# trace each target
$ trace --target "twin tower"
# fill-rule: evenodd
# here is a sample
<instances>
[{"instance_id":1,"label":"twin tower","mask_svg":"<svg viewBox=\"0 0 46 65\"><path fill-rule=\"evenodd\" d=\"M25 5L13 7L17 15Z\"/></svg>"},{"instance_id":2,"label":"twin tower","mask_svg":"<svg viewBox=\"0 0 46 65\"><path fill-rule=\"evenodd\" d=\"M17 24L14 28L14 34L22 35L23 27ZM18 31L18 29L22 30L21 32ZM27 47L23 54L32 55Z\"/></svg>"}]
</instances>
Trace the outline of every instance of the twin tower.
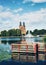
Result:
<instances>
[{"instance_id":1,"label":"twin tower","mask_svg":"<svg viewBox=\"0 0 46 65\"><path fill-rule=\"evenodd\" d=\"M24 35L26 35L26 32L25 23L24 21L22 26L22 22L20 22L19 27L20 31L21 29L21 34Z\"/></svg>"},{"instance_id":2,"label":"twin tower","mask_svg":"<svg viewBox=\"0 0 46 65\"><path fill-rule=\"evenodd\" d=\"M23 26L25 27L25 22L23 22ZM22 22L20 22L20 26L22 26Z\"/></svg>"}]
</instances>

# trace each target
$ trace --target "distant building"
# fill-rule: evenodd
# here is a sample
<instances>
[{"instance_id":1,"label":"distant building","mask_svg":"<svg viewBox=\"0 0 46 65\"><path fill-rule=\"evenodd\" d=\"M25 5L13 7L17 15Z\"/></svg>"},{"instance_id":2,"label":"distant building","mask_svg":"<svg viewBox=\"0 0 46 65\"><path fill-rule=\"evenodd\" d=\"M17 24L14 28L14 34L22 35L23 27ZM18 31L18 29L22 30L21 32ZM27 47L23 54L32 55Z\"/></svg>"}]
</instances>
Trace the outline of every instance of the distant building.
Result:
<instances>
[{"instance_id":1,"label":"distant building","mask_svg":"<svg viewBox=\"0 0 46 65\"><path fill-rule=\"evenodd\" d=\"M21 22L20 21L19 29L21 30L21 34L24 35L26 34L25 22L23 22L23 26Z\"/></svg>"}]
</instances>

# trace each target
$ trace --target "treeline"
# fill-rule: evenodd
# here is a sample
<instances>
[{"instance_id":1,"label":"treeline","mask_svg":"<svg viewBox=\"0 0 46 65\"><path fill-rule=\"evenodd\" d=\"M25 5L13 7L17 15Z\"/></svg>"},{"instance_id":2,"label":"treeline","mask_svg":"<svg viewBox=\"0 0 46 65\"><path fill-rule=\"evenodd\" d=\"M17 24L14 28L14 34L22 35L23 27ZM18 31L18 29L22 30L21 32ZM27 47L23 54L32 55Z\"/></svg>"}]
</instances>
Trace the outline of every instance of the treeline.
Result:
<instances>
[{"instance_id":1,"label":"treeline","mask_svg":"<svg viewBox=\"0 0 46 65\"><path fill-rule=\"evenodd\" d=\"M0 36L21 36L21 32L20 29L11 29L7 31L6 30L2 31L1 32Z\"/></svg>"},{"instance_id":2,"label":"treeline","mask_svg":"<svg viewBox=\"0 0 46 65\"><path fill-rule=\"evenodd\" d=\"M21 30L19 29L11 29L7 31L6 30L2 31L1 32L0 36L21 36L22 34L21 35ZM41 30L36 29L32 32L31 30L30 33L31 34L35 36L38 35L45 35L46 34L46 30L45 29L41 29ZM26 34L28 34L29 31L27 30Z\"/></svg>"},{"instance_id":3,"label":"treeline","mask_svg":"<svg viewBox=\"0 0 46 65\"><path fill-rule=\"evenodd\" d=\"M30 31L31 34L35 36L38 35L46 35L46 30L45 29L41 29L41 30L36 29L34 30L32 31L34 32ZM28 34L28 29L27 32L26 34Z\"/></svg>"}]
</instances>

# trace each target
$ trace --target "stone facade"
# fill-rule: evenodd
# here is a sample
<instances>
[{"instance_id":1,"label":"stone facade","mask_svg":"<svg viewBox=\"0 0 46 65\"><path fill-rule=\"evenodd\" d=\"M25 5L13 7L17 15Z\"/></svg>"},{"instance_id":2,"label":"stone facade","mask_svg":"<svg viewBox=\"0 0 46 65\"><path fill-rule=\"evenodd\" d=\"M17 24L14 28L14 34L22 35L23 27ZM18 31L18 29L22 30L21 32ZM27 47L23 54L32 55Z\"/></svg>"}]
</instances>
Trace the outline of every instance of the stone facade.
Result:
<instances>
[{"instance_id":1,"label":"stone facade","mask_svg":"<svg viewBox=\"0 0 46 65\"><path fill-rule=\"evenodd\" d=\"M21 30L21 34L23 35L27 34L26 33L25 23L24 25L21 25L21 22L19 28Z\"/></svg>"}]
</instances>

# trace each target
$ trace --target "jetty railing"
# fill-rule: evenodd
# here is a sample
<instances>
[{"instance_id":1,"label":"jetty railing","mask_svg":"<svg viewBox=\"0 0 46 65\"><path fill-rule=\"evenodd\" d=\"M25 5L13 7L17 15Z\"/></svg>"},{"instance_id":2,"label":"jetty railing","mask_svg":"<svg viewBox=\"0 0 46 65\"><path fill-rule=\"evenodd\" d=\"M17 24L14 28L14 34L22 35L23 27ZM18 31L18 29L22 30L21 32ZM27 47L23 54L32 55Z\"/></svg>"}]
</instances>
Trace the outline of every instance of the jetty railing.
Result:
<instances>
[{"instance_id":1,"label":"jetty railing","mask_svg":"<svg viewBox=\"0 0 46 65\"><path fill-rule=\"evenodd\" d=\"M46 49L43 43L39 44L40 43L35 44L37 43L31 44L33 43L29 44L13 44L11 45L12 51L12 58L15 58L15 53L19 53L19 57L21 52L22 55L22 53L25 54L26 53L28 57L28 54L30 54L34 56L35 54L36 60L37 61L38 61L40 54L45 54L46 57Z\"/></svg>"}]
</instances>

